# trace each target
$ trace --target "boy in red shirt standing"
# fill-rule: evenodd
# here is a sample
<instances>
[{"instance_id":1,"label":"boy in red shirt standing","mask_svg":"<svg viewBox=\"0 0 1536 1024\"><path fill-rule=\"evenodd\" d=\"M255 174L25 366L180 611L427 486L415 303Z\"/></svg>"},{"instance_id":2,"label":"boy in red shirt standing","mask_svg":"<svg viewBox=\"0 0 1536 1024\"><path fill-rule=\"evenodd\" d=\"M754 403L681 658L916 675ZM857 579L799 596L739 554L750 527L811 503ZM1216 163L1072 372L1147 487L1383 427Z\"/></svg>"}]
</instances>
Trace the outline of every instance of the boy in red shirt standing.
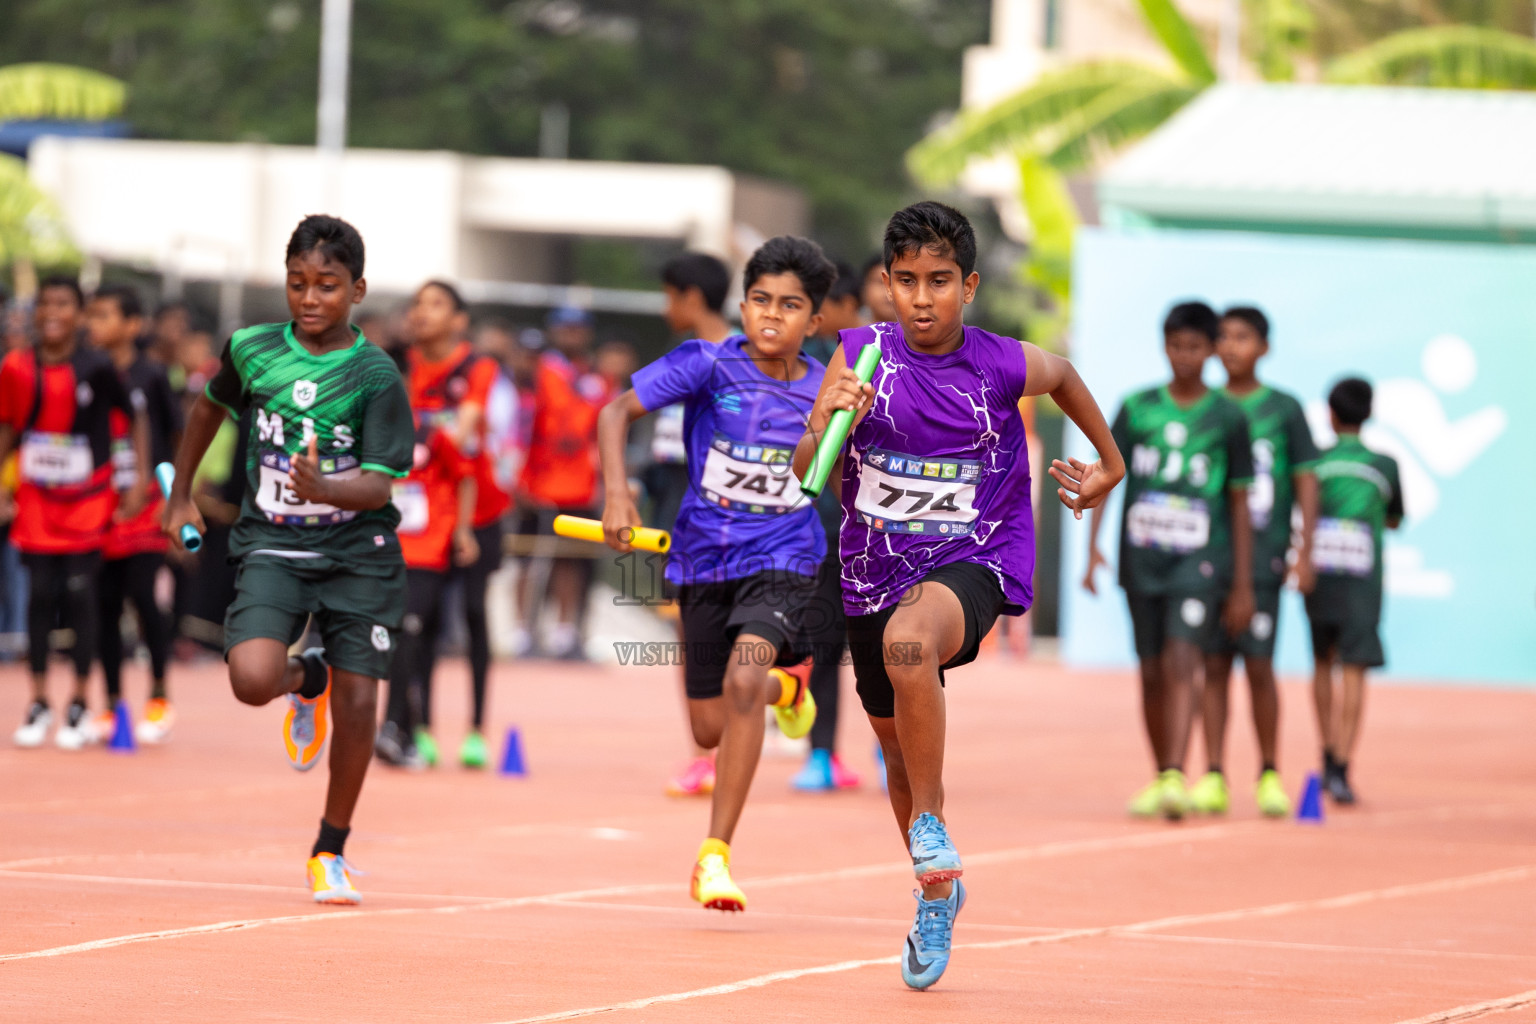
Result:
<instances>
[{"instance_id":1,"label":"boy in red shirt standing","mask_svg":"<svg viewBox=\"0 0 1536 1024\"><path fill-rule=\"evenodd\" d=\"M19 448L19 482L11 540L22 554L30 574L28 630L33 699L13 739L19 747L39 747L52 721L46 690L50 632L59 616L75 633L73 653L76 680L73 698L54 740L60 748L75 750L96 739L87 711L85 692L97 647L97 583L103 539L113 519L130 520L144 507L146 477L137 473L120 500L112 488L112 413L117 412L128 419L140 467L148 463L147 425L143 410L135 408L117 369L108 357L79 343L84 303L79 285L68 277L44 280L35 307L36 347L9 353L0 365L0 461Z\"/></svg>"}]
</instances>

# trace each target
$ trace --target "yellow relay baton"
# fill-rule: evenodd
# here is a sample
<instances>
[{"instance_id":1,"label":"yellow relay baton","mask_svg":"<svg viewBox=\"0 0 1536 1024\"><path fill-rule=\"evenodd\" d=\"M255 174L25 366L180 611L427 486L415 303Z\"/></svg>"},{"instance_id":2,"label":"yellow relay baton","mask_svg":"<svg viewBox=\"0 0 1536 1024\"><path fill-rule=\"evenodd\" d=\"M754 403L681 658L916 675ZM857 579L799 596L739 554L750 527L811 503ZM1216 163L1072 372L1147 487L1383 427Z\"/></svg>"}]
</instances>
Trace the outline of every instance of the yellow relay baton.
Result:
<instances>
[{"instance_id":1,"label":"yellow relay baton","mask_svg":"<svg viewBox=\"0 0 1536 1024\"><path fill-rule=\"evenodd\" d=\"M576 517L562 514L555 517L553 524L555 534L563 537L600 543L605 542L602 524L598 520ZM628 541L634 549L662 553L670 549L670 535L666 530L644 527L631 529Z\"/></svg>"}]
</instances>

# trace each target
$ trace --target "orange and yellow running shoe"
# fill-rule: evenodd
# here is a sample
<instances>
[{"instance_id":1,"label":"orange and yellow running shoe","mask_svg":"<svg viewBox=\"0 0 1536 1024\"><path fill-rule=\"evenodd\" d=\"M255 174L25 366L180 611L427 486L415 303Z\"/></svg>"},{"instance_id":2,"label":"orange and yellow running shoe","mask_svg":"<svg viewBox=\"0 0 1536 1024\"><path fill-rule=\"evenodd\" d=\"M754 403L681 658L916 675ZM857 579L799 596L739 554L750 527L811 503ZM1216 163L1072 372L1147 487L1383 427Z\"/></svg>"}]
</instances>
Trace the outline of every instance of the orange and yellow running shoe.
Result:
<instances>
[{"instance_id":1,"label":"orange and yellow running shoe","mask_svg":"<svg viewBox=\"0 0 1536 1024\"><path fill-rule=\"evenodd\" d=\"M323 651L313 647L300 655L300 661L306 663L306 673L315 671L317 665L327 673L326 687L318 697L311 699L302 698L297 692L288 694L289 709L284 718L284 740L286 752L292 766L298 771L308 771L317 763L324 749L328 731L327 716L330 685L329 670L323 660Z\"/></svg>"},{"instance_id":2,"label":"orange and yellow running shoe","mask_svg":"<svg viewBox=\"0 0 1536 1024\"><path fill-rule=\"evenodd\" d=\"M136 729L136 737L139 742L151 745L162 743L168 738L175 721L175 713L168 698L152 698L146 703L143 716Z\"/></svg>"},{"instance_id":3,"label":"orange and yellow running shoe","mask_svg":"<svg viewBox=\"0 0 1536 1024\"><path fill-rule=\"evenodd\" d=\"M729 868L730 846L719 839L705 839L701 845L690 883L690 896L707 909L715 909L729 912L744 911L746 907L746 897L730 876Z\"/></svg>"},{"instance_id":4,"label":"orange and yellow running shoe","mask_svg":"<svg viewBox=\"0 0 1536 1024\"><path fill-rule=\"evenodd\" d=\"M315 903L355 905L361 903L361 895L353 885L349 868L343 857L329 853L322 853L308 859L307 874Z\"/></svg>"},{"instance_id":5,"label":"orange and yellow running shoe","mask_svg":"<svg viewBox=\"0 0 1536 1024\"><path fill-rule=\"evenodd\" d=\"M786 705L774 705L774 713L781 733L789 739L800 739L808 734L816 720L817 706L808 686L809 665L801 665L792 670L777 668L770 669L770 678L778 681L791 702Z\"/></svg>"}]
</instances>

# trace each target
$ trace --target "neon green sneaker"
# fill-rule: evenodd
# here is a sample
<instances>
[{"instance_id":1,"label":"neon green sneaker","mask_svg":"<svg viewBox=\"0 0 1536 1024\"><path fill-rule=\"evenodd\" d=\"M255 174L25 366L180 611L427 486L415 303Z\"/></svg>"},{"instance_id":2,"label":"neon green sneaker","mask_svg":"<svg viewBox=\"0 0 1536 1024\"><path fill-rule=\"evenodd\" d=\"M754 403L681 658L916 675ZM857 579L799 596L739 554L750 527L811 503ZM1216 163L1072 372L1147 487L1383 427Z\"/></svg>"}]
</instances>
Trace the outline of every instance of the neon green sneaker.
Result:
<instances>
[{"instance_id":1,"label":"neon green sneaker","mask_svg":"<svg viewBox=\"0 0 1536 1024\"><path fill-rule=\"evenodd\" d=\"M485 767L487 762L487 751L483 735L477 731L472 731L466 735L459 748L459 761L464 768L481 769Z\"/></svg>"},{"instance_id":2,"label":"neon green sneaker","mask_svg":"<svg viewBox=\"0 0 1536 1024\"><path fill-rule=\"evenodd\" d=\"M1255 799L1261 813L1267 817L1282 818L1290 814L1292 805L1278 772L1270 768L1262 773L1255 789Z\"/></svg>"},{"instance_id":3,"label":"neon green sneaker","mask_svg":"<svg viewBox=\"0 0 1536 1024\"><path fill-rule=\"evenodd\" d=\"M1140 791L1127 803L1127 810L1130 815L1137 818L1150 819L1160 813L1162 801L1162 787L1160 779L1155 779Z\"/></svg>"},{"instance_id":4,"label":"neon green sneaker","mask_svg":"<svg viewBox=\"0 0 1536 1024\"><path fill-rule=\"evenodd\" d=\"M435 767L439 761L439 750L435 740L429 731L424 727L418 727L414 733L414 739L416 750L423 764L428 767Z\"/></svg>"},{"instance_id":5,"label":"neon green sneaker","mask_svg":"<svg viewBox=\"0 0 1536 1024\"><path fill-rule=\"evenodd\" d=\"M787 678L793 681L797 688L795 702L789 706L773 708L780 731L789 739L799 739L808 734L816 719L817 705L809 689L805 672L789 672L779 668L772 668L769 675L779 680Z\"/></svg>"},{"instance_id":6,"label":"neon green sneaker","mask_svg":"<svg viewBox=\"0 0 1536 1024\"><path fill-rule=\"evenodd\" d=\"M1165 819L1172 821L1178 821L1193 811L1184 774L1180 769L1167 769L1159 775L1159 785L1161 798L1159 810Z\"/></svg>"},{"instance_id":7,"label":"neon green sneaker","mask_svg":"<svg viewBox=\"0 0 1536 1024\"><path fill-rule=\"evenodd\" d=\"M1208 771L1189 789L1188 798L1193 810L1199 814L1218 815L1225 814L1229 807L1229 790L1223 773L1216 771Z\"/></svg>"}]
</instances>

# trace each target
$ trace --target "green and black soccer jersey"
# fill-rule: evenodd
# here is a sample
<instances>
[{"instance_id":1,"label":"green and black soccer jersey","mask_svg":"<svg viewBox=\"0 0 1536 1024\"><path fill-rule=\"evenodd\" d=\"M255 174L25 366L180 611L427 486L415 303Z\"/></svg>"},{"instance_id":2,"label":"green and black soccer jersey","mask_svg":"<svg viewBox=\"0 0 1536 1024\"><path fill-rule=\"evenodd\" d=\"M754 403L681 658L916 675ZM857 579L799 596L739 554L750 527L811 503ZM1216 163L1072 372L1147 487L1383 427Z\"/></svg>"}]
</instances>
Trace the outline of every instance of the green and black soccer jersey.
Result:
<instances>
[{"instance_id":1,"label":"green and black soccer jersey","mask_svg":"<svg viewBox=\"0 0 1536 1024\"><path fill-rule=\"evenodd\" d=\"M247 422L247 485L239 519L231 532L230 552L235 558L263 550L318 554L361 569L394 570L402 561L395 531L400 517L392 502L370 511L343 510L298 499L289 484L290 457L307 450L309 436L316 436L321 473L347 479L368 470L404 478L411 468L414 444L413 417L399 371L389 356L358 333L353 346L315 355L295 339L291 323L258 325L234 333L225 351L220 369L206 387L207 397Z\"/></svg>"},{"instance_id":2,"label":"green and black soccer jersey","mask_svg":"<svg viewBox=\"0 0 1536 1024\"><path fill-rule=\"evenodd\" d=\"M1331 579L1368 581L1379 601L1382 584L1383 531L1388 521L1396 522L1403 516L1403 501L1397 462L1393 458L1367 449L1357 434L1342 434L1336 445L1322 454L1314 469L1319 481L1319 518L1314 536L1313 557L1320 584Z\"/></svg>"},{"instance_id":3,"label":"green and black soccer jersey","mask_svg":"<svg viewBox=\"0 0 1536 1024\"><path fill-rule=\"evenodd\" d=\"M1292 510L1295 499L1294 474L1310 470L1319 456L1301 405L1292 395L1263 386L1241 397L1222 391L1242 409L1248 420L1254 475L1247 494L1253 533L1255 587L1273 587L1283 583L1286 571L1286 555L1291 542Z\"/></svg>"},{"instance_id":4,"label":"green and black soccer jersey","mask_svg":"<svg viewBox=\"0 0 1536 1024\"><path fill-rule=\"evenodd\" d=\"M1128 468L1119 558L1120 584L1128 591L1144 594L1198 595L1226 587L1232 575L1232 548L1228 489L1251 481L1253 469L1247 424L1242 411L1233 401L1213 389L1187 408L1178 405L1164 386L1131 395L1121 407L1111 430Z\"/></svg>"}]
</instances>

